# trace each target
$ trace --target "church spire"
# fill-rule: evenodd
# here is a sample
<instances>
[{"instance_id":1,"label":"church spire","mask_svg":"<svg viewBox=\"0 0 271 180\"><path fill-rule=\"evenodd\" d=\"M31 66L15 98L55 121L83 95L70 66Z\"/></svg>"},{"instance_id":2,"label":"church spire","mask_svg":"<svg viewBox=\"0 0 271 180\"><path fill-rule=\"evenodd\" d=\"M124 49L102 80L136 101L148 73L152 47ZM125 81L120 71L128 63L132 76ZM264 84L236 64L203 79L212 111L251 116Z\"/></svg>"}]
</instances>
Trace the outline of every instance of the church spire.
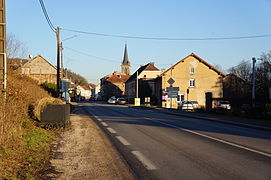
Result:
<instances>
[{"instance_id":1,"label":"church spire","mask_svg":"<svg viewBox=\"0 0 271 180\"><path fill-rule=\"evenodd\" d=\"M121 72L125 74L130 75L130 63L128 57L127 44L125 44L124 55L123 60L121 66Z\"/></svg>"},{"instance_id":2,"label":"church spire","mask_svg":"<svg viewBox=\"0 0 271 180\"><path fill-rule=\"evenodd\" d=\"M128 57L127 44L125 44L125 47L123 60L122 64L127 65L131 64L130 63Z\"/></svg>"}]
</instances>

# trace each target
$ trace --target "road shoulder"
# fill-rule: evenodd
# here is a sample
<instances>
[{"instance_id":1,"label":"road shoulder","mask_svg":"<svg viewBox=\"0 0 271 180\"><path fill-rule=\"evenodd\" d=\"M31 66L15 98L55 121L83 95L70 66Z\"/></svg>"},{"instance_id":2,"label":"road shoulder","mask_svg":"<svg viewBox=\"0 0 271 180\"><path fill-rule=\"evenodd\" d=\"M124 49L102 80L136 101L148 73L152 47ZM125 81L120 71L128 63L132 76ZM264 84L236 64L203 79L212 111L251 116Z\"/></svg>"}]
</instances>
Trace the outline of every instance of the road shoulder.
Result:
<instances>
[{"instance_id":1,"label":"road shoulder","mask_svg":"<svg viewBox=\"0 0 271 180\"><path fill-rule=\"evenodd\" d=\"M59 137L55 143L52 154L52 158L50 161L50 166L43 176L43 179L109 179L124 180L135 179L132 172L115 148L113 146L106 136L99 128L89 117L82 108L76 107L74 111L71 115L71 128L64 132L59 133Z\"/></svg>"}]
</instances>

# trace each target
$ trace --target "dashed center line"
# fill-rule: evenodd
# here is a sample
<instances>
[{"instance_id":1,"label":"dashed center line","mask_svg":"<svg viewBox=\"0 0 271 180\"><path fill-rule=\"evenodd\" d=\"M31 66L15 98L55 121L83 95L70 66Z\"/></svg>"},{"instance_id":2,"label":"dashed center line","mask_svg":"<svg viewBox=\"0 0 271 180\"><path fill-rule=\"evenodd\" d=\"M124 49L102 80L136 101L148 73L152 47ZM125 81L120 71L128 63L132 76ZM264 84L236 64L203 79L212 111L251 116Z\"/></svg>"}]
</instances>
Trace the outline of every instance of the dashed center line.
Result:
<instances>
[{"instance_id":1,"label":"dashed center line","mask_svg":"<svg viewBox=\"0 0 271 180\"><path fill-rule=\"evenodd\" d=\"M107 129L110 133L115 134L117 132L115 130L111 128L107 128Z\"/></svg>"},{"instance_id":2,"label":"dashed center line","mask_svg":"<svg viewBox=\"0 0 271 180\"><path fill-rule=\"evenodd\" d=\"M132 155L133 153L137 159L145 166L147 170L155 170L158 168L148 159L139 151L132 151Z\"/></svg>"},{"instance_id":3,"label":"dashed center line","mask_svg":"<svg viewBox=\"0 0 271 180\"><path fill-rule=\"evenodd\" d=\"M108 126L108 124L104 122L102 122L100 123L104 126Z\"/></svg>"},{"instance_id":4,"label":"dashed center line","mask_svg":"<svg viewBox=\"0 0 271 180\"><path fill-rule=\"evenodd\" d=\"M101 122L102 120L103 119L97 118L96 119Z\"/></svg>"},{"instance_id":5,"label":"dashed center line","mask_svg":"<svg viewBox=\"0 0 271 180\"><path fill-rule=\"evenodd\" d=\"M149 118L148 119L154 122L158 123L171 127L185 131L199 136L214 140L215 141L226 144L242 149L255 153L265 156L270 158L271 156L271 154L260 151L244 146L237 144L221 139L217 138L207 135L194 131L187 129L174 125L168 123L162 122L158 120L153 120ZM146 119L148 118L143 118Z\"/></svg>"},{"instance_id":6,"label":"dashed center line","mask_svg":"<svg viewBox=\"0 0 271 180\"><path fill-rule=\"evenodd\" d=\"M122 144L126 146L131 145L128 141L121 136L116 136L116 137Z\"/></svg>"}]
</instances>

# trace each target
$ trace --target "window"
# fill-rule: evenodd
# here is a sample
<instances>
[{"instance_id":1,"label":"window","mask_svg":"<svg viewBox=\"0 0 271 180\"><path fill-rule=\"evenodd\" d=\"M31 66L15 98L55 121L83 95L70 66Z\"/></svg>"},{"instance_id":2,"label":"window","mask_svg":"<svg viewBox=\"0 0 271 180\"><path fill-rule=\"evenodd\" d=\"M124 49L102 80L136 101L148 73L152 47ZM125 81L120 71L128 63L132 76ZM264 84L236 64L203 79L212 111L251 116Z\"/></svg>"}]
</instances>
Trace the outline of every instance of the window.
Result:
<instances>
[{"instance_id":1,"label":"window","mask_svg":"<svg viewBox=\"0 0 271 180\"><path fill-rule=\"evenodd\" d=\"M189 82L189 87L195 87L195 79L190 79Z\"/></svg>"},{"instance_id":2,"label":"window","mask_svg":"<svg viewBox=\"0 0 271 180\"><path fill-rule=\"evenodd\" d=\"M146 78L146 75L144 75L144 78Z\"/></svg>"},{"instance_id":3,"label":"window","mask_svg":"<svg viewBox=\"0 0 271 180\"><path fill-rule=\"evenodd\" d=\"M195 73L195 69L193 68L194 67L190 68L190 74L194 74Z\"/></svg>"}]
</instances>

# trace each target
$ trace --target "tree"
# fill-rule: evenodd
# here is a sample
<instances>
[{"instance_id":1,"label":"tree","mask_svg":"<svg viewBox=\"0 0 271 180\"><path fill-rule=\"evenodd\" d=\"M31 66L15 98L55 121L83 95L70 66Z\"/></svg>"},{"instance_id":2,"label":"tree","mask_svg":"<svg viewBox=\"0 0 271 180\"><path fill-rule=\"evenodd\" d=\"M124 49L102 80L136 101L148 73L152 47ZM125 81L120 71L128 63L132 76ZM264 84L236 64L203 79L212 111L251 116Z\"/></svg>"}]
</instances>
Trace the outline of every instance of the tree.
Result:
<instances>
[{"instance_id":1,"label":"tree","mask_svg":"<svg viewBox=\"0 0 271 180\"><path fill-rule=\"evenodd\" d=\"M230 74L233 74L247 82L250 82L251 80L251 76L252 72L251 65L250 66L249 62L245 61L241 61L239 64L239 65L232 67L228 70Z\"/></svg>"},{"instance_id":2,"label":"tree","mask_svg":"<svg viewBox=\"0 0 271 180\"><path fill-rule=\"evenodd\" d=\"M23 43L16 38L14 34L11 33L7 35L6 44L7 59L8 58L10 59L15 58L21 58L26 56L27 52L27 50Z\"/></svg>"}]
</instances>

